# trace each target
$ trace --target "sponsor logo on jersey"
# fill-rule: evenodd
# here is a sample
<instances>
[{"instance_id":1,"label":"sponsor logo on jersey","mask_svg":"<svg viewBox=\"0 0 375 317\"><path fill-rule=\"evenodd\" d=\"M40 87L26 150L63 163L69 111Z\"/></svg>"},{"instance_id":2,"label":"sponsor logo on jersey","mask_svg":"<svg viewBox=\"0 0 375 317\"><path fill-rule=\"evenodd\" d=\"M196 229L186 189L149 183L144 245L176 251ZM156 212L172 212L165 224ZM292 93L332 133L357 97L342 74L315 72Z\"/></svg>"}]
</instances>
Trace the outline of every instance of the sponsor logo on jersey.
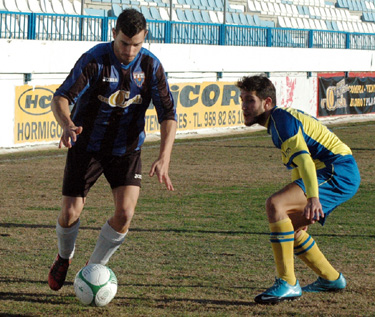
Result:
<instances>
[{"instance_id":1,"label":"sponsor logo on jersey","mask_svg":"<svg viewBox=\"0 0 375 317\"><path fill-rule=\"evenodd\" d=\"M144 72L134 72L133 74L133 78L137 86L140 87L143 85L145 79L145 75Z\"/></svg>"},{"instance_id":2,"label":"sponsor logo on jersey","mask_svg":"<svg viewBox=\"0 0 375 317\"><path fill-rule=\"evenodd\" d=\"M142 102L142 97L139 95L134 96L133 98L129 99L130 93L129 91L119 90L118 90L109 97L109 98L99 95L98 98L100 101L104 102L112 107L116 107L125 108L131 105L132 104L141 104Z\"/></svg>"},{"instance_id":3,"label":"sponsor logo on jersey","mask_svg":"<svg viewBox=\"0 0 375 317\"><path fill-rule=\"evenodd\" d=\"M109 77L103 77L103 80L101 81L106 82L117 82L119 81L118 78L111 77L113 78Z\"/></svg>"}]
</instances>

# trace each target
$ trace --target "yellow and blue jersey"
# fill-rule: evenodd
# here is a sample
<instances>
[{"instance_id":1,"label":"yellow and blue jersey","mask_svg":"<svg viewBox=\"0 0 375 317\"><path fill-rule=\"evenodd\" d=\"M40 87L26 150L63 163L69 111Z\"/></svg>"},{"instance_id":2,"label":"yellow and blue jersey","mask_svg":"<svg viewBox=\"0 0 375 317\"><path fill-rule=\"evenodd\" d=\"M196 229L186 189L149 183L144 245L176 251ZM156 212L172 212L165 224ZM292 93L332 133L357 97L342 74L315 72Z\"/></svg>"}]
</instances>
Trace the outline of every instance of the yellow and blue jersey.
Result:
<instances>
[{"instance_id":1,"label":"yellow and blue jersey","mask_svg":"<svg viewBox=\"0 0 375 317\"><path fill-rule=\"evenodd\" d=\"M315 118L307 114L302 111L291 108L273 108L267 125L268 133L271 135L274 145L282 151L282 160L284 164L288 169L292 169L296 167L292 160L297 156L301 154L309 154L313 160L317 169L323 168L327 165L332 163L339 158L352 153L349 147L344 143L331 131L319 121Z\"/></svg>"},{"instance_id":2,"label":"yellow and blue jersey","mask_svg":"<svg viewBox=\"0 0 375 317\"><path fill-rule=\"evenodd\" d=\"M275 146L281 150L283 163L288 169L292 169L292 179L305 193L307 198L314 197L318 197L322 206L325 216L318 221L323 225L327 217L337 206L353 197L360 185L360 174L355 160L349 147L344 143L330 130L315 118L307 114L302 111L291 108L283 108L275 107L272 110L266 126Z\"/></svg>"}]
</instances>

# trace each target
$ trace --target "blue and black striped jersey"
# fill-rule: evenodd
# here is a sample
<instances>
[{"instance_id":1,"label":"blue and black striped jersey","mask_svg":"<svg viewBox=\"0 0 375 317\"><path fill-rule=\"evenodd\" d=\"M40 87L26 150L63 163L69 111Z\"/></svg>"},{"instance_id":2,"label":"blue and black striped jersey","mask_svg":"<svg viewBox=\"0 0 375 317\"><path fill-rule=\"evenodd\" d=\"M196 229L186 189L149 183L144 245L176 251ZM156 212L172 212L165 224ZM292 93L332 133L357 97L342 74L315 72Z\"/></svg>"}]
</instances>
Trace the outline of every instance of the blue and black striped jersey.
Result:
<instances>
[{"instance_id":1,"label":"blue and black striped jersey","mask_svg":"<svg viewBox=\"0 0 375 317\"><path fill-rule=\"evenodd\" d=\"M142 48L134 60L128 65L122 65L115 56L113 49L113 43L105 43L97 45L82 55L64 82L57 90L55 95L63 96L68 99L70 103L74 105L71 116L75 126L83 126L83 131L76 141L86 146L87 151L98 152L115 155L122 155L128 152L140 149L145 139L145 114L151 100L156 109L159 123L165 120L176 120L176 110L163 67L158 59L147 49Z\"/></svg>"},{"instance_id":2,"label":"blue and black striped jersey","mask_svg":"<svg viewBox=\"0 0 375 317\"><path fill-rule=\"evenodd\" d=\"M332 163L339 158L343 156L351 153L350 148L344 143L331 131L318 120L302 111L291 108L282 108L277 107L273 108L267 124L268 133L271 134L274 145L282 151L282 160L285 166L289 169L296 168L292 160L297 156L304 153L310 155L314 162L317 170L325 166Z\"/></svg>"}]
</instances>

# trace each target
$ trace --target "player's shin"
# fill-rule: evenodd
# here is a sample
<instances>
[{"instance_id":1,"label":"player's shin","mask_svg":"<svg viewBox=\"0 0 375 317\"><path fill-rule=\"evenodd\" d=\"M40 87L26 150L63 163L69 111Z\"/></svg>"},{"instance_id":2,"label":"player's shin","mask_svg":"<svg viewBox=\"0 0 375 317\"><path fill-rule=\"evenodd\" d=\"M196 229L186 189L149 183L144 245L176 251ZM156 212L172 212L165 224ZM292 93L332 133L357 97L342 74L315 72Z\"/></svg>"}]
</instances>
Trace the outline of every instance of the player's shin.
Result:
<instances>
[{"instance_id":1,"label":"player's shin","mask_svg":"<svg viewBox=\"0 0 375 317\"><path fill-rule=\"evenodd\" d=\"M272 246L278 277L284 280L289 284L294 286L296 283L296 279L294 271L294 256L293 252L294 240L294 229L291 220L287 218L280 221L274 223L270 223L269 225L271 233L270 234L270 241Z\"/></svg>"},{"instance_id":2,"label":"player's shin","mask_svg":"<svg viewBox=\"0 0 375 317\"><path fill-rule=\"evenodd\" d=\"M123 234L116 231L110 226L107 221L102 228L99 236L94 250L88 263L89 264L99 264L106 265L111 257L116 251L124 241L127 234L127 232Z\"/></svg>"},{"instance_id":3,"label":"player's shin","mask_svg":"<svg viewBox=\"0 0 375 317\"><path fill-rule=\"evenodd\" d=\"M78 235L79 225L80 227L80 222L78 219L78 222L71 227L67 228L62 227L59 223L60 222L57 222L56 227L56 231L58 242L58 252L62 259L69 259L73 258L74 253L75 249L75 243Z\"/></svg>"},{"instance_id":4,"label":"player's shin","mask_svg":"<svg viewBox=\"0 0 375 317\"><path fill-rule=\"evenodd\" d=\"M340 273L334 269L320 250L314 240L307 232L302 230L299 236L295 240L295 244L294 249L295 255L299 258L315 272L316 274L324 279L332 281L338 279Z\"/></svg>"}]
</instances>

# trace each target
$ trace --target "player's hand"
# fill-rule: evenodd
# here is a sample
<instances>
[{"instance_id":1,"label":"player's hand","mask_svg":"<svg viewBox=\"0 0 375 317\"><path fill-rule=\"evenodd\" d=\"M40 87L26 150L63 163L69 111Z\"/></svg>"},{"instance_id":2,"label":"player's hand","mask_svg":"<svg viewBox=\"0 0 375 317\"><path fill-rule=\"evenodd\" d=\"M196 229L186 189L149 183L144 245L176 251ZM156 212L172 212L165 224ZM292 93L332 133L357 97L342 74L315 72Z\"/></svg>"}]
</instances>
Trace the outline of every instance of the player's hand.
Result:
<instances>
[{"instance_id":1,"label":"player's hand","mask_svg":"<svg viewBox=\"0 0 375 317\"><path fill-rule=\"evenodd\" d=\"M70 126L63 128L63 132L59 143L59 148L62 148L62 145L71 149L72 145L71 141L76 142L77 138L77 135L81 134L83 130L83 129L80 125L79 127L73 126Z\"/></svg>"},{"instance_id":2,"label":"player's hand","mask_svg":"<svg viewBox=\"0 0 375 317\"><path fill-rule=\"evenodd\" d=\"M307 204L304 209L304 216L313 223L314 223L322 218L324 218L324 214L322 208L319 198L315 197L310 197L312 198L308 198L308 200Z\"/></svg>"},{"instance_id":3,"label":"player's hand","mask_svg":"<svg viewBox=\"0 0 375 317\"><path fill-rule=\"evenodd\" d=\"M158 178L158 180L160 184L165 183L167 189L174 192L174 188L168 174L169 166L169 161L168 163L161 159L157 159L152 165L149 174L150 177L152 177L156 174Z\"/></svg>"}]
</instances>

